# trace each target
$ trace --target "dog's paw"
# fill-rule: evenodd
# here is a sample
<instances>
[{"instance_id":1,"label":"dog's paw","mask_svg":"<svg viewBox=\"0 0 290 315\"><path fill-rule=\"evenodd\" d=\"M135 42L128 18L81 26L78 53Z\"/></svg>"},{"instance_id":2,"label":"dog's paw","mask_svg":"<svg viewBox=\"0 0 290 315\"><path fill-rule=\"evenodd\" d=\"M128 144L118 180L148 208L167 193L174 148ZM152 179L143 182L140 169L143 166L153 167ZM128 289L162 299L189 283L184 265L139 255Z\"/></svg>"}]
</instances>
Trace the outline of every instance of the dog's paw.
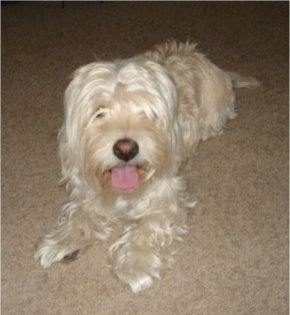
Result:
<instances>
[{"instance_id":1,"label":"dog's paw","mask_svg":"<svg viewBox=\"0 0 290 315\"><path fill-rule=\"evenodd\" d=\"M115 263L114 270L119 279L126 284L130 285L132 292L136 293L149 288L153 285L155 279L160 279L161 260L153 253L149 252L145 252L141 251L131 251L124 253L118 253Z\"/></svg>"},{"instance_id":2,"label":"dog's paw","mask_svg":"<svg viewBox=\"0 0 290 315\"><path fill-rule=\"evenodd\" d=\"M136 271L132 270L131 272L125 272L127 273L121 272L117 273L117 275L121 281L129 285L130 285L131 289L134 293L137 293L143 290L150 288L153 284L153 277L145 272L141 271Z\"/></svg>"},{"instance_id":3,"label":"dog's paw","mask_svg":"<svg viewBox=\"0 0 290 315\"><path fill-rule=\"evenodd\" d=\"M50 266L54 263L62 261L66 262L74 259L78 256L79 252L79 250L78 249L74 249L68 246L64 246L58 243L51 240L44 240L40 242L34 255L34 259L38 261L42 267L46 268Z\"/></svg>"}]
</instances>

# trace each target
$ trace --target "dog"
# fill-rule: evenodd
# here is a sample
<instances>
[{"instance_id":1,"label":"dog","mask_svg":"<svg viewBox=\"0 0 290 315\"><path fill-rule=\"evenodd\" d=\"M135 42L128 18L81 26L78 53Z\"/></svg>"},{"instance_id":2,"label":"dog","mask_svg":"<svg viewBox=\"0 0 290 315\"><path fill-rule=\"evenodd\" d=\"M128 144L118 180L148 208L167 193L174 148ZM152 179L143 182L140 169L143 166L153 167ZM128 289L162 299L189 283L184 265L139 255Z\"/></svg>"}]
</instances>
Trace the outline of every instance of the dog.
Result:
<instances>
[{"instance_id":1,"label":"dog","mask_svg":"<svg viewBox=\"0 0 290 315\"><path fill-rule=\"evenodd\" d=\"M87 248L99 240L106 240L110 235L116 223L121 224L123 230L119 238L109 249L109 261L115 274L136 293L152 286L173 263L176 245L188 233L187 213L195 204L187 187L185 177L181 175L181 169L199 142L222 133L227 120L237 117L234 106L234 88L259 86L259 82L253 78L222 70L214 64L197 49L196 44L169 41L132 58L110 62L96 62L83 66L76 71L65 93L64 122L59 134L59 152L62 170L62 181L68 192L68 201L63 208L57 224L49 233L40 240L37 246L35 257L44 268L56 262L71 260L75 258Z\"/></svg>"}]
</instances>

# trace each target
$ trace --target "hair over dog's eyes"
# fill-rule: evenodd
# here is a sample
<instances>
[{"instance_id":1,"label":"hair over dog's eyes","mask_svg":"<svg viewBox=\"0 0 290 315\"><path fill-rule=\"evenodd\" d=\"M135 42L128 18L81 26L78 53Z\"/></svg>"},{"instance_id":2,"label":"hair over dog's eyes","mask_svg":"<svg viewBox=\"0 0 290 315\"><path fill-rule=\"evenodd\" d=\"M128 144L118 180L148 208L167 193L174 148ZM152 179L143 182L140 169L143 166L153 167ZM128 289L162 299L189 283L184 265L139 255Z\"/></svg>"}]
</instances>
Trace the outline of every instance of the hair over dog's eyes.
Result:
<instances>
[{"instance_id":1,"label":"hair over dog's eyes","mask_svg":"<svg viewBox=\"0 0 290 315\"><path fill-rule=\"evenodd\" d=\"M140 117L144 117L154 121L157 120L158 120L158 116L156 112L150 108L146 108L139 111L141 112L138 113Z\"/></svg>"}]
</instances>

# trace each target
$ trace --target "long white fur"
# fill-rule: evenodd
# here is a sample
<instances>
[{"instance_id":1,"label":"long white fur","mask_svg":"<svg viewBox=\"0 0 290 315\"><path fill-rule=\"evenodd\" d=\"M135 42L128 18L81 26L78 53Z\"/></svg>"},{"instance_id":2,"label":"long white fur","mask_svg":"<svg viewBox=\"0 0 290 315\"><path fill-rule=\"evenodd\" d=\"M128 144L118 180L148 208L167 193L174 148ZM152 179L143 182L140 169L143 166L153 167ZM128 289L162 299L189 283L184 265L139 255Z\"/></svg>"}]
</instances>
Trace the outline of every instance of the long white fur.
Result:
<instances>
[{"instance_id":1,"label":"long white fur","mask_svg":"<svg viewBox=\"0 0 290 315\"><path fill-rule=\"evenodd\" d=\"M123 235L109 248L109 257L114 271L121 281L130 285L134 293L150 287L166 268L172 265L176 242L181 240L188 230L186 221L187 211L195 205L187 189L185 180L180 174L180 169L191 151L200 141L222 133L226 121L235 117L233 87L246 87L255 86L259 83L253 78L244 78L238 74L221 70L196 49L196 45L188 43L180 44L173 41L157 46L144 54L129 59L110 62L97 62L86 65L77 70L65 93L65 115L64 122L59 134L59 150L63 176L62 180L66 185L69 200L63 209L58 223L53 230L40 240L35 257L44 268L56 262L71 258L98 240L103 240L109 237L116 221L121 222L124 227ZM129 191L121 191L114 188L110 182L109 174L112 168L124 164L113 153L114 142L124 138L132 138L139 146L139 154L128 163L139 166L141 179L137 187Z\"/></svg>"}]
</instances>

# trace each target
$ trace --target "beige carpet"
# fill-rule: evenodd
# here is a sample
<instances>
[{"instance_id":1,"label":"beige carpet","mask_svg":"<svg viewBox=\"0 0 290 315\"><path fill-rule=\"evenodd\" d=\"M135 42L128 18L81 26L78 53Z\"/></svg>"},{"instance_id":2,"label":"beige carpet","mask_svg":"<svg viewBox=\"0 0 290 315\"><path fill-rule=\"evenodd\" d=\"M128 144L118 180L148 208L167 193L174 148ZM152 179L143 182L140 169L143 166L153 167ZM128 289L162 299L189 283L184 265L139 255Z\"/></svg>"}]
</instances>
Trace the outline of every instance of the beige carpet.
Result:
<instances>
[{"instance_id":1,"label":"beige carpet","mask_svg":"<svg viewBox=\"0 0 290 315\"><path fill-rule=\"evenodd\" d=\"M288 50L288 2L230 2L98 3L66 3L62 9L60 2L40 3L2 4L2 315L86 314L113 315L177 315L288 315ZM258 90L237 90L238 119L230 122L224 135L201 144L187 169L191 179L191 191L199 203L189 217L190 234L179 250L175 267L154 288L136 295L113 277L107 265L106 254L110 241L91 248L87 254L72 264L58 264L44 271L33 259L33 251L36 239L52 226L66 197L63 189L57 186L60 170L57 155L56 133L62 122L62 97L70 75L74 69L99 57L107 59L132 55L168 38L182 40L191 39L198 42L211 59L221 67L257 77L264 84Z\"/></svg>"}]
</instances>

